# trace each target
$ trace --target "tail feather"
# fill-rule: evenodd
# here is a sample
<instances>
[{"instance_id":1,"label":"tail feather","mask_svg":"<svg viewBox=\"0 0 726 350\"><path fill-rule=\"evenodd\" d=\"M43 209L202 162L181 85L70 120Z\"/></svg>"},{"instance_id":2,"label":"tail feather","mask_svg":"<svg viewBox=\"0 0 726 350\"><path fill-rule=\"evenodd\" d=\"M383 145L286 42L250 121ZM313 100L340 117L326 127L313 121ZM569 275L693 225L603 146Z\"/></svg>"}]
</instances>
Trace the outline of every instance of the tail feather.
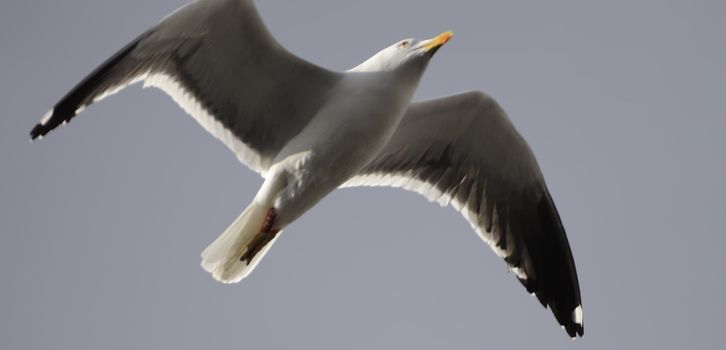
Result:
<instances>
[{"instance_id":1,"label":"tail feather","mask_svg":"<svg viewBox=\"0 0 726 350\"><path fill-rule=\"evenodd\" d=\"M201 266L217 280L223 283L236 283L247 277L274 243L279 235L279 233L256 254L249 262L241 260L241 256L245 253L253 239L259 233L265 221L269 208L253 201L222 234L201 253L202 261Z\"/></svg>"}]
</instances>

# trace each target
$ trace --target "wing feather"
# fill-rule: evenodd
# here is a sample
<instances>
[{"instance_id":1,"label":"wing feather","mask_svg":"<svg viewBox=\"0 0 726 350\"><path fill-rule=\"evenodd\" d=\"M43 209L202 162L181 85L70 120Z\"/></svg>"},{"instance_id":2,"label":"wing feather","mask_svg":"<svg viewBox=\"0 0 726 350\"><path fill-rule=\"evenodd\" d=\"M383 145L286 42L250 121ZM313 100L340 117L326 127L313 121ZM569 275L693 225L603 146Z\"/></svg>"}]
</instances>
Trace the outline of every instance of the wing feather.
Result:
<instances>
[{"instance_id":1,"label":"wing feather","mask_svg":"<svg viewBox=\"0 0 726 350\"><path fill-rule=\"evenodd\" d=\"M257 172L264 173L280 149L307 125L341 77L339 73L328 71L291 54L275 41L262 22L251 0L200 0L180 8L114 55L69 92L31 131L32 140L41 137L73 118L87 106L136 82L144 81L146 86L158 87L164 91L207 130L231 149L242 162Z\"/></svg>"},{"instance_id":2,"label":"wing feather","mask_svg":"<svg viewBox=\"0 0 726 350\"><path fill-rule=\"evenodd\" d=\"M576 269L565 231L533 154L524 140L495 101L483 93L472 92L413 104L390 141L377 158L343 186L386 186L399 187L417 192L443 205L450 204L463 215L477 233L509 266L529 292L535 294L542 304L549 307L570 336L583 335L581 299Z\"/></svg>"}]
</instances>

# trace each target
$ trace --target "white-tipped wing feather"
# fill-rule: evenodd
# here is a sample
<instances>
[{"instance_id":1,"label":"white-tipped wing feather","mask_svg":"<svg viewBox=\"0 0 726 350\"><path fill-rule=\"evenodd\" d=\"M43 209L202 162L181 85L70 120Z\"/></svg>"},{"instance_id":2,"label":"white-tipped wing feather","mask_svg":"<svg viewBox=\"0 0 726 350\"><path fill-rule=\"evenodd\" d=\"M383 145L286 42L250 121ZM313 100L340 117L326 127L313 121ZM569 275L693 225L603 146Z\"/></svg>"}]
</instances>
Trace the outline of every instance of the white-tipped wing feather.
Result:
<instances>
[{"instance_id":1,"label":"white-tipped wing feather","mask_svg":"<svg viewBox=\"0 0 726 350\"><path fill-rule=\"evenodd\" d=\"M264 173L280 149L306 126L340 78L339 74L326 70L290 54L274 40L263 24L251 0L204 0L194 2L178 10L135 40L103 64L72 90L51 110L31 132L32 139L44 136L56 127L69 121L89 105L136 82L144 81L146 86L158 87L167 93L208 131L230 148L242 162L257 172Z\"/></svg>"},{"instance_id":2,"label":"white-tipped wing feather","mask_svg":"<svg viewBox=\"0 0 726 350\"><path fill-rule=\"evenodd\" d=\"M396 132L382 152L355 177L342 186L393 186L417 192L442 205L452 204L456 210L460 211L474 229L509 266L529 292L535 293L542 304L550 307L558 320L571 336L583 334L580 294L575 266L565 233L536 161L527 144L514 128L507 116L494 100L481 93L473 92L412 104Z\"/></svg>"}]
</instances>

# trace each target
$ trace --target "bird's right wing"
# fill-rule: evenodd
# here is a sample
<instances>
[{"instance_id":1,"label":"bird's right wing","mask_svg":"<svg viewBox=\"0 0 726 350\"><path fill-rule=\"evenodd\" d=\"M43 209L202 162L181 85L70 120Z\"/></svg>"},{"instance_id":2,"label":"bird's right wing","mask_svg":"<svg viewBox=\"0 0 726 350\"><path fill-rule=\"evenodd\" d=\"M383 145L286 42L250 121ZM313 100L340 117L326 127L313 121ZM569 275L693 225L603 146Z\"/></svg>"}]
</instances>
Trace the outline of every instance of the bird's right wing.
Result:
<instances>
[{"instance_id":1,"label":"bird's right wing","mask_svg":"<svg viewBox=\"0 0 726 350\"><path fill-rule=\"evenodd\" d=\"M307 125L340 78L340 74L326 70L293 55L276 42L264 25L251 0L198 0L183 7L165 18L156 26L143 34L104 63L74 88L49 111L31 132L32 140L44 136L56 127L69 121L89 105L134 83L144 80L144 85L158 87L164 91L207 130L231 149L245 165L260 173L264 173L281 148Z\"/></svg>"},{"instance_id":2,"label":"bird's right wing","mask_svg":"<svg viewBox=\"0 0 726 350\"><path fill-rule=\"evenodd\" d=\"M493 99L482 93L471 92L412 104L392 138L378 156L344 186L386 186L399 187L417 192L443 205L451 204L462 213L472 227L509 266L529 292L537 296L542 304L549 307L570 336L583 335L583 326L581 300L577 272L565 231L536 161L526 142L515 129L506 114Z\"/></svg>"}]
</instances>

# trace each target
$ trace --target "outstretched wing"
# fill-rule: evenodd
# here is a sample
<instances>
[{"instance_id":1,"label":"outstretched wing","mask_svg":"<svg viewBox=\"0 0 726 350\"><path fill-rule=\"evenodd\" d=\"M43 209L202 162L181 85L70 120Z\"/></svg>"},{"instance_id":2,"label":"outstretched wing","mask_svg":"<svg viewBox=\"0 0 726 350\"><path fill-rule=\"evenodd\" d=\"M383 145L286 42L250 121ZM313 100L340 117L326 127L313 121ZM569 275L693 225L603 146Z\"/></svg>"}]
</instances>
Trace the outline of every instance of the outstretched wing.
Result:
<instances>
[{"instance_id":1,"label":"outstretched wing","mask_svg":"<svg viewBox=\"0 0 726 350\"><path fill-rule=\"evenodd\" d=\"M576 269L565 232L536 161L526 142L515 129L504 112L493 99L482 93L471 92L464 94L416 103L412 105L392 138L379 156L343 186L393 186L415 191L444 206L450 203L463 214L473 228L509 266L529 292L535 294L543 305L550 307L559 322L570 336L583 335L581 300Z\"/></svg>"},{"instance_id":2,"label":"outstretched wing","mask_svg":"<svg viewBox=\"0 0 726 350\"><path fill-rule=\"evenodd\" d=\"M251 0L199 0L180 8L114 55L69 92L41 121L31 132L31 139L42 137L58 126L69 121L89 105L133 83L144 81L144 86L158 87L167 93L208 131L230 148L242 162L257 172L264 173L281 148L305 127L341 76L337 73L331 72L303 60L291 54L275 41L263 24Z\"/></svg>"}]
</instances>

